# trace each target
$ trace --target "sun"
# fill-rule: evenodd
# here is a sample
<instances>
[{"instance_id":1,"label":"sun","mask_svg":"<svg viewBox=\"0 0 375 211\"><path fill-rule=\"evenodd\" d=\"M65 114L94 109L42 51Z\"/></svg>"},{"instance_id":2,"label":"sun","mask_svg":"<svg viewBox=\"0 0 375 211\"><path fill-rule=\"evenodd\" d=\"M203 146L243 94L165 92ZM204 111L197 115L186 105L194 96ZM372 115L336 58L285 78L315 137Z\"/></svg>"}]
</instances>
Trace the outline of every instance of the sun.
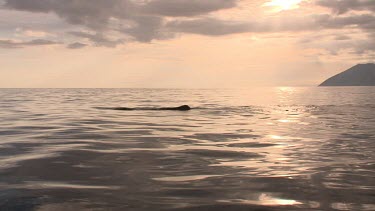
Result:
<instances>
[{"instance_id":1,"label":"sun","mask_svg":"<svg viewBox=\"0 0 375 211\"><path fill-rule=\"evenodd\" d=\"M298 8L299 3L300 3L304 0L272 0L266 3L262 6L273 7L275 11L280 11L293 9Z\"/></svg>"}]
</instances>

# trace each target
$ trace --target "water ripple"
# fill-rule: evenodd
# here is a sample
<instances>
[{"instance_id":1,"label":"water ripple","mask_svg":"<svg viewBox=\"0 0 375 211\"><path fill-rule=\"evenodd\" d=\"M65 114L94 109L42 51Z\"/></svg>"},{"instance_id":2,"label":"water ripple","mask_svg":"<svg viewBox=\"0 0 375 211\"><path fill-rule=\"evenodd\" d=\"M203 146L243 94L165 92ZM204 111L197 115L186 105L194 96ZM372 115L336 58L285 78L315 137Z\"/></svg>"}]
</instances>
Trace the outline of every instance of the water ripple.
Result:
<instances>
[{"instance_id":1,"label":"water ripple","mask_svg":"<svg viewBox=\"0 0 375 211\"><path fill-rule=\"evenodd\" d=\"M265 88L260 90L170 90L126 89L0 89L0 189L0 210L220 210L374 210L375 136L375 90L371 88ZM144 110L127 112L97 109L99 107L150 107L155 108L186 104L194 108L188 112L165 111L161 112Z\"/></svg>"}]
</instances>

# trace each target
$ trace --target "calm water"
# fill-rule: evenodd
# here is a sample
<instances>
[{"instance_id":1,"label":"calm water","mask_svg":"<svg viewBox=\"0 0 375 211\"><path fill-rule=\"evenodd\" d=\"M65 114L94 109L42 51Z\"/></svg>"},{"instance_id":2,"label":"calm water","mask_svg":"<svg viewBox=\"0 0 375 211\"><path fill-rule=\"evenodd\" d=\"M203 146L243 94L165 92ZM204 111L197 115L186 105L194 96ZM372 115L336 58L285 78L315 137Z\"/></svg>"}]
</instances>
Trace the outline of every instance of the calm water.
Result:
<instances>
[{"instance_id":1,"label":"calm water","mask_svg":"<svg viewBox=\"0 0 375 211\"><path fill-rule=\"evenodd\" d=\"M375 210L375 88L272 88L240 90L163 90L141 89L0 89L0 210L199 210ZM196 109L187 112L175 111L123 111L99 109L99 107L149 107L178 106L186 103Z\"/></svg>"}]
</instances>

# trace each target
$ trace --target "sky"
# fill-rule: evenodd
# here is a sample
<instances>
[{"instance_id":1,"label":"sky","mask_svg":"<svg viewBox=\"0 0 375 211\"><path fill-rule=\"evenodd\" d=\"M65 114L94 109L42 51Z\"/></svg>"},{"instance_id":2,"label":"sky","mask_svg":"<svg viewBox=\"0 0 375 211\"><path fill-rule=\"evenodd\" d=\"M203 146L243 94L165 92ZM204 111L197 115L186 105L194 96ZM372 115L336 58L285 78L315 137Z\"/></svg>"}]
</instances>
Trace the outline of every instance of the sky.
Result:
<instances>
[{"instance_id":1,"label":"sky","mask_svg":"<svg viewBox=\"0 0 375 211\"><path fill-rule=\"evenodd\" d=\"M345 70L356 64L375 62L375 0L0 0L0 88L244 88L256 86L316 86L328 77Z\"/></svg>"}]
</instances>

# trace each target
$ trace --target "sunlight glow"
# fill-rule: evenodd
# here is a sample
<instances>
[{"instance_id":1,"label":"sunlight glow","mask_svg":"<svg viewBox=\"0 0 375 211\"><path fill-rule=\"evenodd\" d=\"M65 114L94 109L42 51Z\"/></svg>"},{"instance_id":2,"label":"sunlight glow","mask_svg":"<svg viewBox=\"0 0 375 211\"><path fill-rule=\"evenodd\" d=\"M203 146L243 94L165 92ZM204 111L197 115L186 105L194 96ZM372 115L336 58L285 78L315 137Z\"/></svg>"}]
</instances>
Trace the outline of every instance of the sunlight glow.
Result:
<instances>
[{"instance_id":1,"label":"sunlight glow","mask_svg":"<svg viewBox=\"0 0 375 211\"><path fill-rule=\"evenodd\" d=\"M275 198L267 194L263 193L259 196L258 200L246 200L242 199L226 200L218 200L219 202L230 203L249 204L253 204L267 206L283 206L298 205L303 204L300 202L295 200L287 199Z\"/></svg>"},{"instance_id":2,"label":"sunlight glow","mask_svg":"<svg viewBox=\"0 0 375 211\"><path fill-rule=\"evenodd\" d=\"M276 135L270 135L269 137L272 139L274 139L278 140L285 139L284 137Z\"/></svg>"},{"instance_id":3,"label":"sunlight glow","mask_svg":"<svg viewBox=\"0 0 375 211\"><path fill-rule=\"evenodd\" d=\"M262 193L259 198L260 203L259 204L268 206L287 205L295 205L302 204L299 202L294 200L286 199L274 198L269 195Z\"/></svg>"},{"instance_id":4,"label":"sunlight glow","mask_svg":"<svg viewBox=\"0 0 375 211\"><path fill-rule=\"evenodd\" d=\"M280 11L294 9L299 7L298 5L304 0L272 0L262 5L268 7L273 7L275 12L279 12Z\"/></svg>"}]
</instances>

